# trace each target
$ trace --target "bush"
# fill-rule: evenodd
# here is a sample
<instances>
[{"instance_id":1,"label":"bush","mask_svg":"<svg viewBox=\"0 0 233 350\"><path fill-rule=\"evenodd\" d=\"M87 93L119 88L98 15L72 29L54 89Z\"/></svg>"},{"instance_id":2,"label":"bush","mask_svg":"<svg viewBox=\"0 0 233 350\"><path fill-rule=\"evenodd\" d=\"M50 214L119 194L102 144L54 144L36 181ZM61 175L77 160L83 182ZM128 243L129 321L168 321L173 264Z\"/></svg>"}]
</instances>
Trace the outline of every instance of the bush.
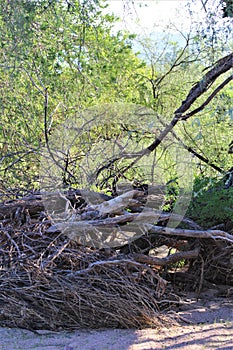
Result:
<instances>
[{"instance_id":1,"label":"bush","mask_svg":"<svg viewBox=\"0 0 233 350\"><path fill-rule=\"evenodd\" d=\"M204 228L209 228L216 225L222 224L226 224L233 221L233 187L224 188L224 179L216 179L205 177L196 177L194 184L193 197L188 210L187 215L195 221Z\"/></svg>"}]
</instances>

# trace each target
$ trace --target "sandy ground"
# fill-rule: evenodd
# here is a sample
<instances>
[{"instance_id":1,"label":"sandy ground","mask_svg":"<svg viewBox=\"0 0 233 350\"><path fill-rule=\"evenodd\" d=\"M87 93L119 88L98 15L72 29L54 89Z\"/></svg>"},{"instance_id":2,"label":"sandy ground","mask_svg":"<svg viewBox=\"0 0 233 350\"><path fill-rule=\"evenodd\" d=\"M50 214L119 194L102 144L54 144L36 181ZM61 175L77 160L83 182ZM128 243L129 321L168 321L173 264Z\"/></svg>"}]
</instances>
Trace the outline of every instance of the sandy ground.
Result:
<instances>
[{"instance_id":1,"label":"sandy ground","mask_svg":"<svg viewBox=\"0 0 233 350\"><path fill-rule=\"evenodd\" d=\"M180 327L172 327L172 329L166 329L159 331L151 329L139 330L122 330L116 329L112 330L90 331L82 331L54 333L49 333L42 335L35 334L26 330L12 329L0 329L0 350L11 350L31 349L44 350L125 350L180 349L186 350L213 349L229 350L233 348L233 322L230 323L216 323L209 325L190 326Z\"/></svg>"},{"instance_id":2,"label":"sandy ground","mask_svg":"<svg viewBox=\"0 0 233 350\"><path fill-rule=\"evenodd\" d=\"M216 299L203 302L190 301L189 305L184 306L183 310L178 313L185 322L179 326L175 326L158 330L154 329L134 330L109 329L99 330L79 330L71 332L31 331L19 329L0 328L0 350L59 350L150 350L154 349L187 350L213 349L226 350L233 350L233 299Z\"/></svg>"}]
</instances>

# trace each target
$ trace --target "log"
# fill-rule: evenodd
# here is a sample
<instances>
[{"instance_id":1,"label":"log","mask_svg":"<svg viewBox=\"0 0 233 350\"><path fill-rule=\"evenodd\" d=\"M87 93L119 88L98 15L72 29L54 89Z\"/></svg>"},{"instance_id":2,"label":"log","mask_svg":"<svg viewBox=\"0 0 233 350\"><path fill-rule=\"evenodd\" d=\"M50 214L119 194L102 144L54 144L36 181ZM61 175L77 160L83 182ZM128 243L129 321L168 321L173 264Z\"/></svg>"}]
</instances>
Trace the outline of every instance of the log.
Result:
<instances>
[{"instance_id":1,"label":"log","mask_svg":"<svg viewBox=\"0 0 233 350\"><path fill-rule=\"evenodd\" d=\"M96 211L98 211L100 216L103 216L107 214L121 214L123 210L131 206L133 206L138 205L138 201L136 199L140 197L145 197L144 193L141 191L135 190L131 190L121 195L97 205L91 206L89 209Z\"/></svg>"},{"instance_id":2,"label":"log","mask_svg":"<svg viewBox=\"0 0 233 350\"><path fill-rule=\"evenodd\" d=\"M21 213L22 215L26 210L31 217L39 218L41 212L45 211L45 205L47 201L48 207L57 201L59 202L57 206L62 210L65 210L66 204L66 200L71 202L73 205L78 202L77 206L82 205L87 201L91 200L94 205L110 199L113 197L101 193L84 190L70 190L63 192L57 192L43 193L34 195L34 194L27 196L14 200L8 200L0 203L0 220L2 220L10 218L14 218Z\"/></svg>"},{"instance_id":3,"label":"log","mask_svg":"<svg viewBox=\"0 0 233 350\"><path fill-rule=\"evenodd\" d=\"M30 198L11 201L6 201L2 203L0 203L0 220L3 220L9 218L14 218L22 214L27 210L28 210L30 216L33 217L38 217L43 210L44 212L44 206L40 196L31 196L29 197Z\"/></svg>"},{"instance_id":4,"label":"log","mask_svg":"<svg viewBox=\"0 0 233 350\"><path fill-rule=\"evenodd\" d=\"M150 233L163 234L161 235L177 236L189 238L206 239L217 240L221 240L229 242L233 244L233 235L230 234L226 232L219 230L192 230L182 229L176 228L176 229L164 227L157 226L148 224L149 225L146 225Z\"/></svg>"},{"instance_id":5,"label":"log","mask_svg":"<svg viewBox=\"0 0 233 350\"><path fill-rule=\"evenodd\" d=\"M151 211L148 212L143 212L138 214L130 213L113 218L109 218L97 220L71 221L60 222L48 228L46 232L51 233L58 232L62 232L68 236L72 240L80 242L80 244L87 244L104 247L119 247L134 241L146 233L153 234L175 236L189 238L219 240L225 241L233 243L233 235L227 233L219 230L198 230L162 227L147 223L160 219L163 214ZM132 221L131 225L120 226L120 224L128 223ZM167 214L165 214L167 219Z\"/></svg>"}]
</instances>

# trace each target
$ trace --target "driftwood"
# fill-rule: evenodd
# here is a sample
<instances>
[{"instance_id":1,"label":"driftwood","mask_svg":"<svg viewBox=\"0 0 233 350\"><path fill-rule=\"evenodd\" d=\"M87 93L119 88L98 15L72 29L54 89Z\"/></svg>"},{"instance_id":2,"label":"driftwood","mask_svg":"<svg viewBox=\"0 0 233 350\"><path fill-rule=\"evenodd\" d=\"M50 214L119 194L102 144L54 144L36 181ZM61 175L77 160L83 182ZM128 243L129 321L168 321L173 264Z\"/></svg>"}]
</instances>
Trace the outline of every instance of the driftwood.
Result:
<instances>
[{"instance_id":1,"label":"driftwood","mask_svg":"<svg viewBox=\"0 0 233 350\"><path fill-rule=\"evenodd\" d=\"M90 210L98 211L100 217L101 216L112 214L122 214L122 210L124 210L129 207L133 205L137 205L138 203L136 199L139 197L143 197L144 195L142 191L133 190L125 193L115 198L109 200L97 205L95 205L89 208L89 210L92 209Z\"/></svg>"},{"instance_id":2,"label":"driftwood","mask_svg":"<svg viewBox=\"0 0 233 350\"><path fill-rule=\"evenodd\" d=\"M47 232L63 232L68 235L68 237L75 240L79 240L80 237L93 233L95 236L102 232L111 235L111 233L115 232L114 227L118 229L118 234L122 234L130 238L134 237L135 239L147 232L173 236L177 236L189 238L221 240L233 243L233 237L232 235L220 230L203 230L201 227L191 220L172 213L171 214L163 213L157 210L152 210L149 208L145 208L141 213L130 213L126 211L133 204L137 203L137 199L141 197L145 197L142 192L134 190L125 193L117 197L96 205L90 205L86 207L84 212L80 215L73 216L64 222L58 222L49 228ZM163 222L168 221L171 217L174 223L174 221L185 223L191 228L189 229L171 228L158 226L150 224L158 221ZM134 229L137 227L141 228L140 234L136 233L133 235L131 227ZM133 223L133 226L122 226L128 223ZM92 216L93 220L87 220Z\"/></svg>"},{"instance_id":3,"label":"driftwood","mask_svg":"<svg viewBox=\"0 0 233 350\"><path fill-rule=\"evenodd\" d=\"M72 230L76 230L77 234L82 234L82 230L85 233L89 226L90 230L92 226L99 227L111 227L111 228L115 225L121 225L127 223L133 222L139 224L146 224L150 222L158 221L163 222L168 221L172 217L173 221L182 222L187 224L191 228L198 230L202 230L200 226L191 220L178 215L163 213L156 211L149 210L144 212L138 213L131 213L123 214L119 216L102 219L101 217L99 220L100 212L95 212L96 220L84 220L85 216L90 217L90 215L82 215L79 217L74 217L69 221L57 223L49 228L47 232L55 232L65 230L67 231ZM163 230L163 227L158 227L158 230ZM149 227L148 225L149 229L154 228L155 231L155 226ZM75 219L80 219L80 221L76 221ZM201 232L207 232L206 230Z\"/></svg>"},{"instance_id":4,"label":"driftwood","mask_svg":"<svg viewBox=\"0 0 233 350\"><path fill-rule=\"evenodd\" d=\"M148 232L164 235L177 236L189 238L221 240L233 243L233 236L226 232L219 230L203 230L201 227L191 220L172 213L163 213L160 211L149 208L143 208L143 211L139 213L131 213L127 211L133 207L141 210L142 200L146 198L142 191L135 190L129 191L115 198L94 192L77 190L70 190L63 194L59 193L54 193L42 195L33 195L14 201L7 201L0 204L0 219L10 218L15 219L21 224L29 218L38 218L45 209L44 203L52 199L63 199L63 210L67 210L66 202L82 205L82 209L80 212L76 207L76 212L72 210L72 214L69 218L69 212L65 221L57 222L48 228L48 232L65 232L69 238L76 239L81 236L92 233L96 234L102 230L111 234L111 229L118 228L120 233L126 231L125 227L129 228L131 238L133 236L132 231L137 226L142 228L140 234L135 235L135 238ZM153 224L159 221L161 224L166 222L172 217L173 222L181 222L189 227L189 229L163 227ZM100 202L97 204L88 204L88 199L95 203ZM125 224L132 223L131 227Z\"/></svg>"},{"instance_id":5,"label":"driftwood","mask_svg":"<svg viewBox=\"0 0 233 350\"><path fill-rule=\"evenodd\" d=\"M56 222L47 229L47 233L63 233L70 239L82 245L91 246L97 248L109 248L120 249L121 253L127 254L131 253L131 259L156 267L165 267L183 261L190 262L193 260L200 261L199 269L203 269L203 265L202 261L206 261L206 266L204 269L209 276L214 276L215 283L218 279L222 283L233 283L233 262L231 256L233 249L233 237L230 233L217 229L204 230L198 225L190 219L171 213L164 213L145 206L141 211L143 200L146 198L142 191L130 191L108 201L93 205L87 205L81 213L76 215L72 215L68 220ZM158 247L164 244L168 249L175 249L176 252L166 257L157 257L150 254L154 247ZM174 228L165 227L171 217L173 224L185 225L187 228L176 227ZM138 213L127 211L132 206L140 208L140 212ZM212 273L211 266L215 266L216 271L221 271L221 274ZM191 271L195 265L196 264L190 264Z\"/></svg>"}]
</instances>

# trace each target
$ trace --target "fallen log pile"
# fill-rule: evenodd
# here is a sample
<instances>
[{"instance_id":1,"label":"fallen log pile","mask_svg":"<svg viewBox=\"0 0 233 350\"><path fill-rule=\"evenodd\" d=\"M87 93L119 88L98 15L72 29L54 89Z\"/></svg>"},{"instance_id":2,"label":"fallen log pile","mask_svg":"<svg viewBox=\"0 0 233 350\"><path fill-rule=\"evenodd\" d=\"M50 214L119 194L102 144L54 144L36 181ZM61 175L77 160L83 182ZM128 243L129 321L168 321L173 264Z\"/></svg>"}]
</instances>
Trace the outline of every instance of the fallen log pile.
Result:
<instances>
[{"instance_id":1,"label":"fallen log pile","mask_svg":"<svg viewBox=\"0 0 233 350\"><path fill-rule=\"evenodd\" d=\"M63 329L113 327L133 327L158 326L175 322L175 318L167 315L166 311L177 308L180 302L179 289L195 291L198 295L203 287L213 284L233 286L233 233L214 229L204 230L192 220L170 213L165 213L155 209L149 205L145 206L145 195L142 191L132 190L114 198L99 193L76 190L71 190L63 193L35 194L12 201L6 201L0 204L0 306L0 325L33 329ZM176 224L174 228L167 227L170 219ZM177 283L179 275L179 287Z\"/></svg>"}]
</instances>

